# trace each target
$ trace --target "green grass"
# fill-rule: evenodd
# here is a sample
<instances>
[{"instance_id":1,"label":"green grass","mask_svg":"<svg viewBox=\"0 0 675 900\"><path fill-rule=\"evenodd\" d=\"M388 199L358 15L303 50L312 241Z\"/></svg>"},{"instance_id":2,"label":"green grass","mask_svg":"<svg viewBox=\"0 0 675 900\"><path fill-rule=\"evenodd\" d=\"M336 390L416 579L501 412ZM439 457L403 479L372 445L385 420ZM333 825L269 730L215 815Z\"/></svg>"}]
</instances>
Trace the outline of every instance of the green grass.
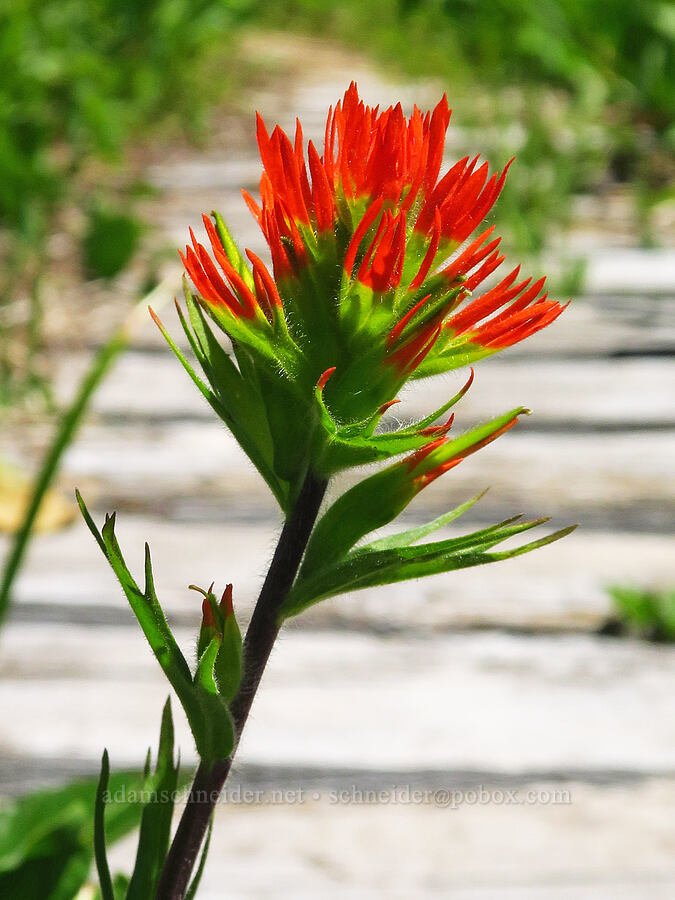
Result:
<instances>
[{"instance_id":1,"label":"green grass","mask_svg":"<svg viewBox=\"0 0 675 900\"><path fill-rule=\"evenodd\" d=\"M0 219L0 404L13 402L40 381L35 374L42 338L41 283L50 266L47 242L65 208L79 208L88 220L83 237L83 269L89 277L110 278L126 265L137 250L140 231L134 217L131 193L107 188L99 181L85 186L80 174L93 165L121 163L128 145L141 143L161 126L182 133L198 133L213 102L220 100L229 85L227 67L222 64L236 26L243 20L252 0L0 0Z\"/></svg>"},{"instance_id":2,"label":"green grass","mask_svg":"<svg viewBox=\"0 0 675 900\"><path fill-rule=\"evenodd\" d=\"M675 589L648 590L624 586L614 586L608 589L614 605L616 630L620 633L655 641L671 643L675 642Z\"/></svg>"}]
</instances>

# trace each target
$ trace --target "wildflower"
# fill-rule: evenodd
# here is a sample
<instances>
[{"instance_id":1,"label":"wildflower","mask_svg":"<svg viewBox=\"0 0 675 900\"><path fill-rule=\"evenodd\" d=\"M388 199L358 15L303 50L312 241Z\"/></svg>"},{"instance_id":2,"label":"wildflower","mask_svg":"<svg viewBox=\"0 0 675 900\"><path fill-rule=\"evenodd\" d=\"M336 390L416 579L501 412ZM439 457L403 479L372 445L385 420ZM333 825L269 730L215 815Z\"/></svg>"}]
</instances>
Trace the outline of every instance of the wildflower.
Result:
<instances>
[{"instance_id":1,"label":"wildflower","mask_svg":"<svg viewBox=\"0 0 675 900\"><path fill-rule=\"evenodd\" d=\"M259 257L247 250L248 267L219 218L204 218L211 252L192 237L182 259L201 301L232 338L250 345L254 353L275 359L307 392L329 365L336 368L326 395L327 405L340 421L368 420L379 406L391 401L405 381L463 366L522 340L552 322L564 308L544 293L544 280L520 279L517 267L482 296L474 296L477 289L504 262L491 226L462 247L492 208L503 187L510 163L501 171L490 174L488 164L466 156L439 178L450 112L445 95L432 112L423 113L416 107L407 119L399 104L383 111L364 105L353 82L341 102L328 112L322 155L311 140L306 149L298 121L293 143L278 125L270 134L258 115L257 138L264 169L260 184L260 205L244 191L245 199L263 231L270 250L274 277Z\"/></svg>"},{"instance_id":2,"label":"wildflower","mask_svg":"<svg viewBox=\"0 0 675 900\"><path fill-rule=\"evenodd\" d=\"M259 203L245 191L244 196L268 243L272 270L253 251L240 252L220 215L204 216L208 248L192 233L182 257L192 288L185 282L192 329L182 320L211 388L199 386L254 461L284 508L288 508L310 461L324 476L359 461L389 458L373 429L407 381L466 366L530 336L556 319L565 307L547 296L542 279L521 278L518 266L480 295L479 289L505 261L492 225L474 235L501 193L510 164L496 173L477 157L466 157L440 173L450 112L445 95L432 111L404 116L400 104L381 111L363 104L354 83L328 115L322 151L304 139L299 121L292 141L278 125L270 133L258 115L257 138L263 167ZM397 453L420 450L427 429L438 427L430 416L412 436L398 435ZM236 365L220 350L203 311L231 338Z\"/></svg>"},{"instance_id":3,"label":"wildflower","mask_svg":"<svg viewBox=\"0 0 675 900\"><path fill-rule=\"evenodd\" d=\"M508 168L491 174L487 163L465 157L441 175L444 141L450 114L445 96L432 111L404 116L400 104L382 111L364 105L353 83L327 119L322 156L311 141L306 148L299 122L292 142L278 126L270 134L259 116L258 141L263 167L259 203L244 195L268 243L272 270L250 249L241 255L219 214L203 218L210 250L191 233L184 255L187 317L177 303L179 317L203 378L156 319L177 358L269 485L286 516L279 542L242 643L228 584L219 603L212 589L195 588L204 596L194 673L176 643L156 595L148 545L142 591L124 563L110 515L100 533L81 501L84 518L111 564L159 662L180 699L194 735L201 764L159 883L157 896L185 896L192 866L282 622L328 597L507 559L547 545L572 531L569 527L506 549L494 548L548 520L516 517L467 533L426 540L472 508L482 493L424 524L376 537L373 533L393 522L423 488L510 429L527 410L521 407L454 437L454 416L444 417L470 388L474 372L454 397L417 422L390 430L377 428L407 380L462 367L525 338L552 322L565 307L547 298L542 281L521 280L518 267L478 297L474 293L504 262L491 226L473 237L502 190ZM357 482L324 503L334 473L376 461L388 464ZM230 347L220 344L209 319L230 338ZM209 801L196 799L207 785Z\"/></svg>"}]
</instances>

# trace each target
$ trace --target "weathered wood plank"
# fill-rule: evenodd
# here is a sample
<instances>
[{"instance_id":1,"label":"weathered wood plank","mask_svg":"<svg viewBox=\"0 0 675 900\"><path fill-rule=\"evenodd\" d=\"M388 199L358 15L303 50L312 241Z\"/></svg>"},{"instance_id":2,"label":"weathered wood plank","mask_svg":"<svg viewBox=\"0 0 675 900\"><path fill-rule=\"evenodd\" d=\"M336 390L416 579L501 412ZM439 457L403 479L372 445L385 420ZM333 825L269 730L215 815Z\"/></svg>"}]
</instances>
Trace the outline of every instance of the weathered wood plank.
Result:
<instances>
[{"instance_id":1,"label":"weathered wood plank","mask_svg":"<svg viewBox=\"0 0 675 900\"><path fill-rule=\"evenodd\" d=\"M314 624L383 629L415 627L430 630L489 625L531 629L594 629L600 626L611 609L605 586L616 583L667 585L675 580L675 558L670 537L645 534L620 534L578 531L558 543L511 561L456 572L382 589L376 588L321 603L308 617ZM242 523L217 525L174 523L124 514L118 518L118 537L132 571L141 576L144 541L148 540L152 549L158 594L166 608L181 621L191 621L199 615L198 597L187 590L188 583L233 582L239 609L247 609L256 596L275 542L276 527ZM56 608L99 607L107 618L109 609L118 609L124 622L126 603L111 572L83 522L63 532L39 536L33 543L16 586L16 601L38 604L29 615L36 615L42 604ZM0 559L6 551L6 538L0 544ZM456 526L448 535L467 531Z\"/></svg>"},{"instance_id":2,"label":"weathered wood plank","mask_svg":"<svg viewBox=\"0 0 675 900\"><path fill-rule=\"evenodd\" d=\"M514 360L498 357L483 362L477 370L475 384L457 409L458 421L468 422L495 414L522 403L535 411L534 424L539 427L551 423L575 423L581 426L616 425L637 426L647 424L672 425L675 421L672 398L675 394L675 359L661 358L616 359L612 360L544 359ZM119 417L209 417L213 413L171 354L131 353L126 354L95 396L93 407L99 415ZM468 371L463 370L409 385L400 397L405 402L391 412L400 415L426 413L439 406L457 391L466 379ZM56 368L56 395L64 400L72 394L87 365L86 354L73 354L58 361Z\"/></svg>"},{"instance_id":3,"label":"weathered wood plank","mask_svg":"<svg viewBox=\"0 0 675 900\"><path fill-rule=\"evenodd\" d=\"M412 517L419 520L441 512L486 487L492 488L471 515L483 521L522 512L537 516L547 513L561 522L578 522L587 528L669 532L675 525L675 481L672 477L672 460L675 456L675 430L595 433L541 433L529 431L530 419L524 418L516 429L463 463L420 495L409 509ZM76 484L91 498L98 497L100 506L189 521L276 520L276 506L264 483L226 429L218 421L205 419L193 421L87 425L65 456L62 482L70 494ZM32 431L0 438L0 451L9 459L38 461L39 448L28 444ZM456 426L459 434L465 426L464 421Z\"/></svg>"},{"instance_id":4,"label":"weathered wood plank","mask_svg":"<svg viewBox=\"0 0 675 900\"><path fill-rule=\"evenodd\" d=\"M303 633L290 630L282 637L274 654L241 745L241 761L261 765L290 765L402 771L458 769L508 773L567 770L660 773L675 771L675 722L671 714L675 651L642 643L578 636L529 638L496 633L468 634L417 639L349 634ZM163 676L138 630L11 625L3 632L0 692L2 744L7 754L97 759L105 743L117 765L138 763L146 746L155 743L161 704L168 691ZM179 738L185 758L195 758L182 714L177 714ZM181 628L178 637L192 658L194 633Z\"/></svg>"},{"instance_id":5,"label":"weathered wood plank","mask_svg":"<svg viewBox=\"0 0 675 900\"><path fill-rule=\"evenodd\" d=\"M227 805L218 808L211 852L203 883L204 900L221 900L223 883L237 900L276 898L344 900L433 900L600 900L670 900L675 890L672 825L669 811L675 798L675 783L659 781L628 788L603 789L570 784L571 804L516 804L464 805L454 810L434 808L432 804L334 804L329 796L299 805ZM544 795L552 787L543 783L534 789ZM134 858L130 850L120 852L119 860ZM261 840L261 835L274 835L273 841Z\"/></svg>"},{"instance_id":6,"label":"weathered wood plank","mask_svg":"<svg viewBox=\"0 0 675 900\"><path fill-rule=\"evenodd\" d=\"M429 900L442 897L452 900L646 900L670 900L675 889L672 832L667 806L674 800L673 782L656 782L633 788L607 790L570 785L571 805L467 805L451 811L427 805L399 806L393 804L339 805L326 798L297 806L220 806L216 819L212 852L203 883L204 900L219 900L224 882L236 900L275 898L346 900ZM265 834L275 835L273 842L259 840Z\"/></svg>"}]
</instances>

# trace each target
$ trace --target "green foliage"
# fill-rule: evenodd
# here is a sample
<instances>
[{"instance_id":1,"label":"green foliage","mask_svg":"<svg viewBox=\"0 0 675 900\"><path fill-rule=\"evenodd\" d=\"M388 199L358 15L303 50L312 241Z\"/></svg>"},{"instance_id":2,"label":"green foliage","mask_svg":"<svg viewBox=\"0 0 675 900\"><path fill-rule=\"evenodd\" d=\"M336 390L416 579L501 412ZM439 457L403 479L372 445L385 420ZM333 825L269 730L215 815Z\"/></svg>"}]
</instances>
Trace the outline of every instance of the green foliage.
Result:
<instances>
[{"instance_id":1,"label":"green foliage","mask_svg":"<svg viewBox=\"0 0 675 900\"><path fill-rule=\"evenodd\" d=\"M166 117L167 111L194 128L204 111L203 56L241 16L247 6L243 0L123 0L117 3L110 0L2 0L0 7L0 57L3 73L0 89L0 225L21 231L29 240L33 238L35 224L44 220L68 185L64 178L85 157L117 153L134 131Z\"/></svg>"},{"instance_id":2,"label":"green foliage","mask_svg":"<svg viewBox=\"0 0 675 900\"><path fill-rule=\"evenodd\" d=\"M334 420L323 399L323 392L318 386L314 393L316 411L320 427L315 449L316 454L315 467L319 474L328 477L344 469L392 459L401 454L420 449L429 442L429 435L424 431L440 418L465 395L473 380L473 369L470 378L460 391L430 414L406 426L376 434L376 429L383 416L381 408L366 422L340 425Z\"/></svg>"},{"instance_id":3,"label":"green foliage","mask_svg":"<svg viewBox=\"0 0 675 900\"><path fill-rule=\"evenodd\" d=\"M0 896L25 900L72 900L87 879L94 854L94 833L92 819L97 782L93 779L75 782L58 789L32 793L0 808ZM140 803L135 797L143 782L137 775L121 774L110 778L109 788L111 798L108 809L108 840L113 843L137 826L141 812Z\"/></svg>"},{"instance_id":4,"label":"green foliage","mask_svg":"<svg viewBox=\"0 0 675 900\"><path fill-rule=\"evenodd\" d=\"M675 589L664 589L657 592L624 586L614 586L609 588L620 628L629 634L651 640L667 642L675 642Z\"/></svg>"},{"instance_id":5,"label":"green foliage","mask_svg":"<svg viewBox=\"0 0 675 900\"><path fill-rule=\"evenodd\" d=\"M17 343L27 343L25 367L29 376L40 344L39 280L48 265L46 242L64 205L86 207L86 193L78 174L94 160L115 161L126 144L161 124L172 123L193 133L203 126L205 113L228 85L226 76L213 77L214 55L222 56L222 44L248 11L248 0L0 0L0 262L4 271L0 283L0 395L21 392L16 372ZM82 249L85 271L95 277L112 277L128 263L138 244L138 225L129 214L130 198L119 198L127 205L117 211L98 207L91 211ZM16 328L6 308L20 296L29 295L32 334Z\"/></svg>"},{"instance_id":6,"label":"green foliage","mask_svg":"<svg viewBox=\"0 0 675 900\"><path fill-rule=\"evenodd\" d=\"M89 212L88 225L82 244L83 266L88 277L109 279L113 278L127 266L137 251L142 231L141 224L137 219L125 212L114 211L96 204Z\"/></svg>"},{"instance_id":7,"label":"green foliage","mask_svg":"<svg viewBox=\"0 0 675 900\"><path fill-rule=\"evenodd\" d=\"M150 772L150 750L148 755L143 786L143 807L134 869L130 880L123 876L113 879L108 865L106 848L107 838L105 819L110 796L109 783L110 779L108 753L104 751L96 795L94 836L96 864L99 877L100 900L145 900L154 896L169 845L171 823L178 784L179 766L174 761L174 732L170 704L168 699L163 711L155 772Z\"/></svg>"},{"instance_id":8,"label":"green foliage","mask_svg":"<svg viewBox=\"0 0 675 900\"><path fill-rule=\"evenodd\" d=\"M332 558L328 556L321 559L315 555L312 565L304 567L281 609L281 619L294 616L320 600L346 592L428 576L512 558L542 547L569 534L576 526L567 527L537 540L498 552L488 552L497 544L548 521L544 519L521 522L520 515L481 530L459 537L422 544L416 543L423 537L460 515L476 501L470 501L422 528L410 530L339 554Z\"/></svg>"},{"instance_id":9,"label":"green foliage","mask_svg":"<svg viewBox=\"0 0 675 900\"><path fill-rule=\"evenodd\" d=\"M221 642L214 638L199 659L194 677L170 629L155 591L149 547L145 547L145 581L143 591L137 584L125 563L115 533L115 514L107 516L101 531L96 527L78 491L77 499L85 521L118 579L133 611L154 654L181 702L192 731L200 758L207 763L225 759L231 754L235 740L232 719L226 702L218 692L213 669Z\"/></svg>"},{"instance_id":10,"label":"green foliage","mask_svg":"<svg viewBox=\"0 0 675 900\"><path fill-rule=\"evenodd\" d=\"M204 382L197 374L185 356L156 316L155 320L169 346L194 383L219 417L223 420L266 482L283 510L288 511L291 486L274 468L275 446L271 436L266 404L253 366L246 369L247 379L216 339L198 303L186 288L185 293L189 314L189 324L178 304L177 309L184 332L208 382ZM246 362L243 349L237 361L241 364Z\"/></svg>"},{"instance_id":11,"label":"green foliage","mask_svg":"<svg viewBox=\"0 0 675 900\"><path fill-rule=\"evenodd\" d=\"M102 900L115 900L113 884L107 857L104 814L105 816L105 796L108 790L110 774L109 759L107 748L102 755L101 771L96 793L94 819L94 855L99 878L100 892Z\"/></svg>"},{"instance_id":12,"label":"green foliage","mask_svg":"<svg viewBox=\"0 0 675 900\"><path fill-rule=\"evenodd\" d=\"M179 766L174 761L174 731L170 703L168 699L163 710L156 766L152 778L146 766L146 776L149 789L149 796L143 810L134 869L126 894L126 900L141 900L153 896L169 846L172 817L178 783Z\"/></svg>"},{"instance_id":13,"label":"green foliage","mask_svg":"<svg viewBox=\"0 0 675 900\"><path fill-rule=\"evenodd\" d=\"M319 567L325 562L340 559L364 536L394 520L407 506L421 489L414 477L417 473L415 465L408 457L381 470L361 481L338 498L323 515L315 527L307 549L303 566L304 571ZM473 446L486 442L523 410L518 409L471 430L453 440L446 442L426 457L432 468L470 451ZM401 453L404 448L395 449L391 455ZM422 440L428 445L430 436L423 436Z\"/></svg>"},{"instance_id":14,"label":"green foliage","mask_svg":"<svg viewBox=\"0 0 675 900\"><path fill-rule=\"evenodd\" d=\"M241 682L243 662L242 639L240 628L233 613L226 616L223 626L222 636L220 649L216 659L214 670L219 692L228 704L234 699L237 693Z\"/></svg>"}]
</instances>

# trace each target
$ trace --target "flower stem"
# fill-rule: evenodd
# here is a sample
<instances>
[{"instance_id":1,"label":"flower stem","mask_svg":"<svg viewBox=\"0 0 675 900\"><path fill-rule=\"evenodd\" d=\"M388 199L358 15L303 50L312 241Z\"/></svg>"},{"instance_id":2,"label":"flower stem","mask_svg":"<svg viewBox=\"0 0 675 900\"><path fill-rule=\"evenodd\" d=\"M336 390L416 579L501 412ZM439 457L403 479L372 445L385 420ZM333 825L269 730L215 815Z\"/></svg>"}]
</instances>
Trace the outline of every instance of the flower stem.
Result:
<instances>
[{"instance_id":1,"label":"flower stem","mask_svg":"<svg viewBox=\"0 0 675 900\"><path fill-rule=\"evenodd\" d=\"M319 480L310 472L306 477L296 503L284 526L244 640L244 669L240 690L230 706L238 742L280 628L279 610L293 583L318 514L327 484L325 480ZM234 752L228 759L217 762L210 768L201 762L198 767L188 799L165 863L155 900L183 900L193 868L213 811L232 766Z\"/></svg>"}]
</instances>

